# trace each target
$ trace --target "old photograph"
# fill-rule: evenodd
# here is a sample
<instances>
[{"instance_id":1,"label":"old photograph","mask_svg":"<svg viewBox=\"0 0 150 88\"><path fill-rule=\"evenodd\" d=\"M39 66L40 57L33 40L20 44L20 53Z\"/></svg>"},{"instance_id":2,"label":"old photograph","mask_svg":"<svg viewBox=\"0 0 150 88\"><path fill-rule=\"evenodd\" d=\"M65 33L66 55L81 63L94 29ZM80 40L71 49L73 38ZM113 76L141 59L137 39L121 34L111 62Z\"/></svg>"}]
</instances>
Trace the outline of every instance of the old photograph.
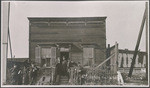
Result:
<instances>
[{"instance_id":1,"label":"old photograph","mask_svg":"<svg viewBox=\"0 0 150 88\"><path fill-rule=\"evenodd\" d=\"M143 1L145 0L141 1L2 1L1 4L1 86L7 87L12 86L19 87L51 87L55 86L62 87L80 86L103 87L114 87L112 86L121 87L148 87L149 85L149 25L149 1Z\"/></svg>"}]
</instances>

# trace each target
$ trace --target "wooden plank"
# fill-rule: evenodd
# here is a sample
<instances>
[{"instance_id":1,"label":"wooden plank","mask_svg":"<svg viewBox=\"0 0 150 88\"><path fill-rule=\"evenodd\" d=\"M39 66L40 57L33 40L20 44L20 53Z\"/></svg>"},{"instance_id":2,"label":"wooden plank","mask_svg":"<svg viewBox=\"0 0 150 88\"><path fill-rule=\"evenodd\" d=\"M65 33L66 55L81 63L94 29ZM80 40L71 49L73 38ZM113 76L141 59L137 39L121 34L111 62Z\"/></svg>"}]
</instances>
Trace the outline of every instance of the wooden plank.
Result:
<instances>
[{"instance_id":1,"label":"wooden plank","mask_svg":"<svg viewBox=\"0 0 150 88\"><path fill-rule=\"evenodd\" d=\"M92 70L94 70L100 67L101 66L114 56L116 54L112 54L110 57L105 60L95 68Z\"/></svg>"}]
</instances>

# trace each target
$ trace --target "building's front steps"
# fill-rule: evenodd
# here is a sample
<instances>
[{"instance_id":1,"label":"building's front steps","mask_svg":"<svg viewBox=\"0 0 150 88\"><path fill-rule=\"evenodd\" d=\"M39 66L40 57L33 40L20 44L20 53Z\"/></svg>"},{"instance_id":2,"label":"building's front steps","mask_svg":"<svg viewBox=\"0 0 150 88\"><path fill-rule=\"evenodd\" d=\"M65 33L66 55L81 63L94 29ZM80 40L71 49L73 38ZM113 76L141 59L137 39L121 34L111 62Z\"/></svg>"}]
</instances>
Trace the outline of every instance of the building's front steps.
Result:
<instances>
[{"instance_id":1,"label":"building's front steps","mask_svg":"<svg viewBox=\"0 0 150 88\"><path fill-rule=\"evenodd\" d=\"M68 85L69 84L69 80L67 76L61 76L60 79L60 85Z\"/></svg>"}]
</instances>

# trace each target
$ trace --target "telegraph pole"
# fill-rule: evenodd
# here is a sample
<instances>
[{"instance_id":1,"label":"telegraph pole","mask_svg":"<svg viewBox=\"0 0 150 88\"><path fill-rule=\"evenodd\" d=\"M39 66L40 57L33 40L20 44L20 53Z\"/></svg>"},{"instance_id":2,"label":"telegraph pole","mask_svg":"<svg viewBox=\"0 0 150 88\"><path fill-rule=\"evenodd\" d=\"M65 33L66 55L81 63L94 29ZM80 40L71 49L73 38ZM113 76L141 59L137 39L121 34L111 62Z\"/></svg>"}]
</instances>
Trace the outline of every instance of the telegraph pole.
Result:
<instances>
[{"instance_id":1,"label":"telegraph pole","mask_svg":"<svg viewBox=\"0 0 150 88\"><path fill-rule=\"evenodd\" d=\"M3 11L2 18L2 28L3 34L2 32L3 36L3 41L2 39L3 43L3 46L2 59L1 58L2 62L2 67L1 65L2 72L2 76L1 74L2 80L2 84L6 84L6 77L7 79L6 75L7 63L8 49L8 36L9 22L9 16L10 2L3 2L2 7L2 13Z\"/></svg>"},{"instance_id":2,"label":"telegraph pole","mask_svg":"<svg viewBox=\"0 0 150 88\"><path fill-rule=\"evenodd\" d=\"M148 81L148 31L149 33L148 28L148 3L147 1L145 5L146 9L146 78Z\"/></svg>"},{"instance_id":3,"label":"telegraph pole","mask_svg":"<svg viewBox=\"0 0 150 88\"><path fill-rule=\"evenodd\" d=\"M128 76L129 77L133 76L132 75L133 70L135 63L136 57L137 55L140 42L143 30L145 21L146 19L146 12L147 10L145 8L144 14L141 25L138 37L136 45L134 54L131 65L130 70Z\"/></svg>"}]
</instances>

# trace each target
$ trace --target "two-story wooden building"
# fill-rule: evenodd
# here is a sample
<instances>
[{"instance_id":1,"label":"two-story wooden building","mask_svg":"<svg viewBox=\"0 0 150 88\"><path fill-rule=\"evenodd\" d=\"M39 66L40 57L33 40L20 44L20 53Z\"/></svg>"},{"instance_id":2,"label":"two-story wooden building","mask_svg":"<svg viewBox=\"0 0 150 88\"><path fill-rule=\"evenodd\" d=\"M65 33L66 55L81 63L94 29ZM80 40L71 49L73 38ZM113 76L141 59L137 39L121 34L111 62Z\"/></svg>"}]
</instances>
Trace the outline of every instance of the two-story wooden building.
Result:
<instances>
[{"instance_id":1,"label":"two-story wooden building","mask_svg":"<svg viewBox=\"0 0 150 88\"><path fill-rule=\"evenodd\" d=\"M56 59L60 57L61 61L64 56L67 60L73 60L71 61L79 62L83 65L85 66L89 66L93 64L99 64L106 59L106 17L59 17L55 18L37 17L29 17L29 58L34 62L42 66L45 64L48 66L52 66L56 64Z\"/></svg>"}]
</instances>

